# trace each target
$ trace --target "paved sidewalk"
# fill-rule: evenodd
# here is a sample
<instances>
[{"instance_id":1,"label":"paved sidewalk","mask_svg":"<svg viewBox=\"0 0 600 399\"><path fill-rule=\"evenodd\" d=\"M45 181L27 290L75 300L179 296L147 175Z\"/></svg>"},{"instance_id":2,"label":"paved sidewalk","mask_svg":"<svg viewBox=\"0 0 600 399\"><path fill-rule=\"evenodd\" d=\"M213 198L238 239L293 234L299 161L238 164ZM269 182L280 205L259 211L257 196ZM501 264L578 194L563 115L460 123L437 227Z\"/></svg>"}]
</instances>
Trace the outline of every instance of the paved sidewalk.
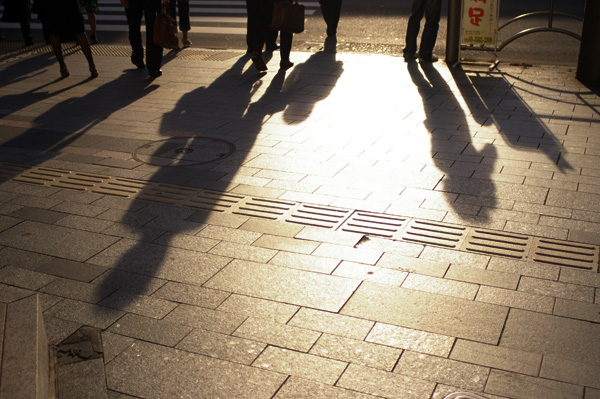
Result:
<instances>
[{"instance_id":1,"label":"paved sidewalk","mask_svg":"<svg viewBox=\"0 0 600 399\"><path fill-rule=\"evenodd\" d=\"M95 59L101 77L89 81L85 59L78 53L65 57L72 76L61 81L53 55L41 51L1 61L0 76L0 306L38 292L50 343L58 346L58 389L60 398L442 398L456 391L488 398L600 398L600 278L598 260L600 240L600 97L575 79L572 67L504 65L491 74L485 66L466 65L451 70L443 63L421 65L390 56L320 52L291 54L296 67L279 72L276 52L265 75L256 72L243 52L192 49L165 56L164 75L154 81L131 65L125 48L99 45Z\"/></svg>"}]
</instances>

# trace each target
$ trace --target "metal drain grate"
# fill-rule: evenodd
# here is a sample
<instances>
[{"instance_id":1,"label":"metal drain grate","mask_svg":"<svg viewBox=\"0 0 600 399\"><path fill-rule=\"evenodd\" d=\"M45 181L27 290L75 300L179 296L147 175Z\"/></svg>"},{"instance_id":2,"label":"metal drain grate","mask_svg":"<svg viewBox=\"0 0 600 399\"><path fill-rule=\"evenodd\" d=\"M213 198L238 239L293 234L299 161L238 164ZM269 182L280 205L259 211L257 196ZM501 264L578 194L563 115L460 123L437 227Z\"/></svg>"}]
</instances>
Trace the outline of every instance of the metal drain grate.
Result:
<instances>
[{"instance_id":1,"label":"metal drain grate","mask_svg":"<svg viewBox=\"0 0 600 399\"><path fill-rule=\"evenodd\" d=\"M565 241L547 239L545 238L535 238L531 255L531 259L536 262L540 262L589 270L597 270L599 259L599 252L597 246L573 243Z\"/></svg>"},{"instance_id":2,"label":"metal drain grate","mask_svg":"<svg viewBox=\"0 0 600 399\"><path fill-rule=\"evenodd\" d=\"M381 214L359 211L355 211L350 217L340 228L344 231L353 232L389 238L393 237L397 233L404 227L408 220L408 218L390 215Z\"/></svg>"},{"instance_id":3,"label":"metal drain grate","mask_svg":"<svg viewBox=\"0 0 600 399\"><path fill-rule=\"evenodd\" d=\"M525 258L528 254L531 241L530 237L516 234L489 230L477 229L471 229L466 238L463 245L463 250L473 252L510 257L520 259Z\"/></svg>"},{"instance_id":4,"label":"metal drain grate","mask_svg":"<svg viewBox=\"0 0 600 399\"><path fill-rule=\"evenodd\" d=\"M467 232L467 228L465 227L426 221L414 220L409 223L408 229L402 234L402 239L408 241L445 247L448 248L460 248L461 245Z\"/></svg>"},{"instance_id":5,"label":"metal drain grate","mask_svg":"<svg viewBox=\"0 0 600 399\"><path fill-rule=\"evenodd\" d=\"M350 213L350 210L321 206L302 204L285 220L294 223L319 227L334 229L338 227L346 219Z\"/></svg>"},{"instance_id":6,"label":"metal drain grate","mask_svg":"<svg viewBox=\"0 0 600 399\"><path fill-rule=\"evenodd\" d=\"M252 197L243 201L234 209L232 213L242 215L262 218L272 220L276 220L282 217L290 211L297 203L292 202L272 200L268 199L256 198Z\"/></svg>"}]
</instances>

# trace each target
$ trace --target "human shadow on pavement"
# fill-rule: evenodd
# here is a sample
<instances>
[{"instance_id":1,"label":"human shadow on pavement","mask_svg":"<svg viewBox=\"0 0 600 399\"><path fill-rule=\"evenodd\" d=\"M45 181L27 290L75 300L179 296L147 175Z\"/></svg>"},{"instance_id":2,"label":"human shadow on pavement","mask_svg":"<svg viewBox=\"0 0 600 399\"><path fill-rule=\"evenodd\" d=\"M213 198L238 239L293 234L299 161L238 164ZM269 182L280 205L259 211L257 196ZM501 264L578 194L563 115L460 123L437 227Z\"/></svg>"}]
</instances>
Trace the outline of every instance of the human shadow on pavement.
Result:
<instances>
[{"instance_id":1,"label":"human shadow on pavement","mask_svg":"<svg viewBox=\"0 0 600 399\"><path fill-rule=\"evenodd\" d=\"M286 115L287 109L297 100L304 86L310 85L310 81L300 81L300 77L310 80L323 65L322 54L315 54L304 64L296 65L293 71L279 70L268 83L262 80L265 75L254 70L247 55L242 57L206 87L200 87L183 95L171 111L163 115L160 131L166 138L157 142L142 158L155 169L143 179L151 181L175 184L200 189L200 193L209 193L194 205L182 206L133 202L120 222L130 230L133 239L123 239L95 258L111 269L98 288L100 297L109 296L99 304L123 309L135 303L136 299L130 292L148 295L157 289L155 278L199 287L227 264L234 255L248 256L237 252L241 248L222 240L224 232L216 233L207 224L217 224L212 217L219 213L219 204L226 204L231 198L233 188L262 179L254 176L252 168L245 169L244 164L258 156L261 150L254 149L255 145L266 145L259 142L265 124L275 115L284 115L271 124L271 129L306 119L317 101L325 98L331 90L319 93L318 100L308 101L305 96L302 112L293 109ZM314 83L335 85L339 75ZM126 290L117 290L123 287L123 277L129 280ZM236 147L231 152L225 141ZM140 223L144 216L151 220ZM225 226L217 229L227 230Z\"/></svg>"},{"instance_id":2,"label":"human shadow on pavement","mask_svg":"<svg viewBox=\"0 0 600 399\"><path fill-rule=\"evenodd\" d=\"M431 63L408 62L407 68L411 78L421 97L425 115L424 125L431 135L431 155L435 165L444 175L434 190L444 192L448 204L453 212L461 219L480 225L485 225L491 220L487 210L494 207L496 203L495 193L496 189L491 174L494 166L495 152L493 145L487 143L481 151L474 147L466 115L450 87L444 78ZM483 198L485 206L465 204L457 201L462 194ZM443 129L444 124L447 124L448 113L443 110L452 110L452 126L460 126L454 130ZM483 163L484 157L488 157L489 162ZM443 108L440 108L440 101L442 101Z\"/></svg>"}]
</instances>

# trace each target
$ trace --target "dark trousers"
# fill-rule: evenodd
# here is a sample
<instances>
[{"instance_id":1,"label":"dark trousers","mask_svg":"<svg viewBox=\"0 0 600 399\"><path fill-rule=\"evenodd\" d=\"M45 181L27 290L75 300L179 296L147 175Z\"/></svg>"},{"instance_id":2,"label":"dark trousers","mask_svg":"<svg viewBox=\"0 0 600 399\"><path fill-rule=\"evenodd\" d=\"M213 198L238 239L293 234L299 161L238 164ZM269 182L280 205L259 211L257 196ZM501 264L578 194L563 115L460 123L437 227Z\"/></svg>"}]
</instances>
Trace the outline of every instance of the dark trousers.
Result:
<instances>
[{"instance_id":1,"label":"dark trousers","mask_svg":"<svg viewBox=\"0 0 600 399\"><path fill-rule=\"evenodd\" d=\"M439 23L441 12L442 0L413 0L412 9L412 13L409 19L406 34L406 45L403 51L405 55L411 55L416 53L417 49L417 37L419 32L421 19L425 16L426 22L424 27L419 50L419 57L427 58L432 55L436 40L439 27Z\"/></svg>"},{"instance_id":2,"label":"dark trousers","mask_svg":"<svg viewBox=\"0 0 600 399\"><path fill-rule=\"evenodd\" d=\"M336 36L338 24L340 17L342 0L320 0L321 11L327 26L327 36Z\"/></svg>"},{"instance_id":3,"label":"dark trousers","mask_svg":"<svg viewBox=\"0 0 600 399\"><path fill-rule=\"evenodd\" d=\"M247 0L248 12L248 20L250 28L248 43L250 51L254 51L261 52L265 43L270 46L269 38L273 38L273 31L270 27L273 13L274 0ZM293 37L293 33L280 31L280 52L282 61L288 59L291 52Z\"/></svg>"},{"instance_id":4,"label":"dark trousers","mask_svg":"<svg viewBox=\"0 0 600 399\"><path fill-rule=\"evenodd\" d=\"M129 29L129 39L132 49L132 54L131 59L133 63L137 63L142 62L144 53L141 34L141 21L143 16L145 21L146 33L146 63L149 70L152 71L160 69L162 58L163 49L155 44L153 38L155 15L156 12L160 12L161 8L161 0L130 0L126 13Z\"/></svg>"},{"instance_id":5,"label":"dark trousers","mask_svg":"<svg viewBox=\"0 0 600 399\"><path fill-rule=\"evenodd\" d=\"M191 27L190 25L189 6L189 0L170 0L168 8L168 12L171 17L177 20L177 10L179 15L179 29L182 31L189 31Z\"/></svg>"}]
</instances>

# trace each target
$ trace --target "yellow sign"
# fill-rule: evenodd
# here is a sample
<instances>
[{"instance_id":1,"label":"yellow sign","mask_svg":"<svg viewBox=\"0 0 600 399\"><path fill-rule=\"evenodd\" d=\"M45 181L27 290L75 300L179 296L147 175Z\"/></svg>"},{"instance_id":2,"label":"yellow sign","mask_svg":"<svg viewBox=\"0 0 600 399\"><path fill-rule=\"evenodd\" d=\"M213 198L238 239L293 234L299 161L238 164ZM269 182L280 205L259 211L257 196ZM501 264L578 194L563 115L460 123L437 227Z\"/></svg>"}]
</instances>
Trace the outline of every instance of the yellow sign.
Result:
<instances>
[{"instance_id":1,"label":"yellow sign","mask_svg":"<svg viewBox=\"0 0 600 399\"><path fill-rule=\"evenodd\" d=\"M500 0L463 0L463 7L461 39L461 44L469 46L495 46L495 38L497 29L498 17L498 11L497 2Z\"/></svg>"}]
</instances>

